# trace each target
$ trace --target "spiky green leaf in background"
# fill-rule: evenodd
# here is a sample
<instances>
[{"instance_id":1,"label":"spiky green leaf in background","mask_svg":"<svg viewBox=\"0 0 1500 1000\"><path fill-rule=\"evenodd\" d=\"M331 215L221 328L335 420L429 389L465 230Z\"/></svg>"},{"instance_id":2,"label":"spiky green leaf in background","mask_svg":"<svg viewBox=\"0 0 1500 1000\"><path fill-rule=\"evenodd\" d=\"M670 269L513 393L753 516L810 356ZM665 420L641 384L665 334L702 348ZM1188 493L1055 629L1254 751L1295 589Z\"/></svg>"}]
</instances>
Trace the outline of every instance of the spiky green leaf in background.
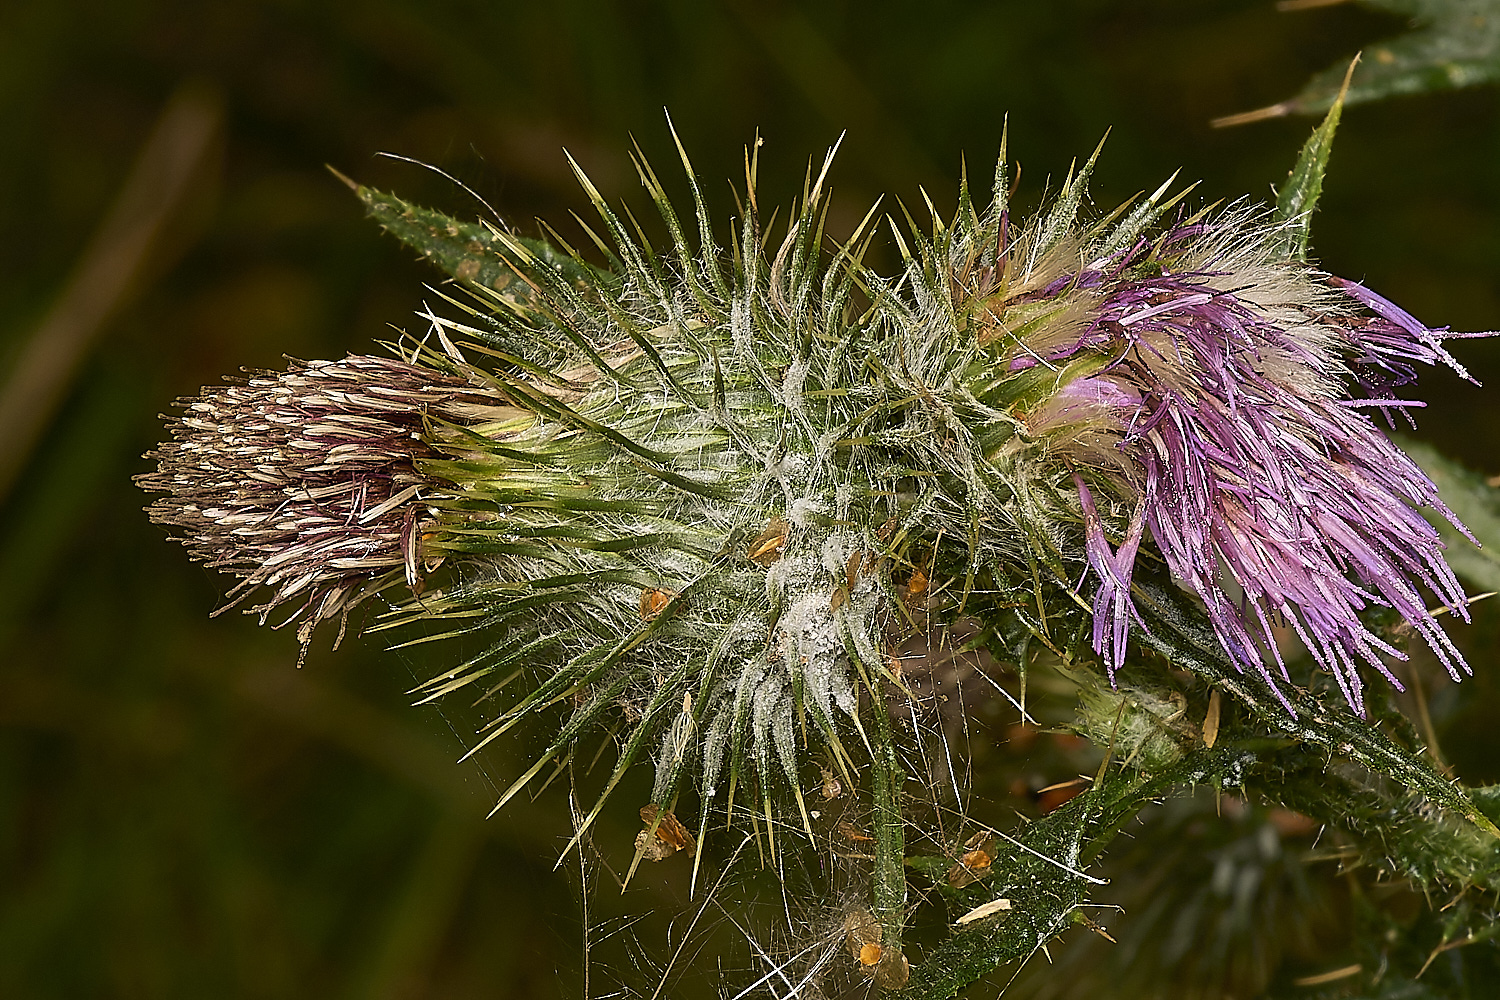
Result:
<instances>
[{"instance_id":1,"label":"spiky green leaf in background","mask_svg":"<svg viewBox=\"0 0 1500 1000\"><path fill-rule=\"evenodd\" d=\"M1479 547L1464 544L1460 536L1449 537L1449 560L1456 572L1473 586L1487 592L1500 591L1500 495L1494 483L1442 455L1429 445L1415 441L1403 441L1403 448L1421 463L1440 488L1452 507L1480 543ZM1439 526L1446 536L1447 527Z\"/></svg>"},{"instance_id":2,"label":"spiky green leaf in background","mask_svg":"<svg viewBox=\"0 0 1500 1000\"><path fill-rule=\"evenodd\" d=\"M1347 84L1346 102L1352 105L1402 96L1491 84L1500 78L1500 4L1492 0L1358 0L1361 6L1409 19L1410 31L1372 46ZM1295 97L1263 109L1219 120L1223 124L1289 114L1317 114L1325 111L1337 101L1345 84L1345 62L1330 67L1315 75ZM1327 6L1344 0L1287 0L1277 6L1288 11Z\"/></svg>"}]
</instances>

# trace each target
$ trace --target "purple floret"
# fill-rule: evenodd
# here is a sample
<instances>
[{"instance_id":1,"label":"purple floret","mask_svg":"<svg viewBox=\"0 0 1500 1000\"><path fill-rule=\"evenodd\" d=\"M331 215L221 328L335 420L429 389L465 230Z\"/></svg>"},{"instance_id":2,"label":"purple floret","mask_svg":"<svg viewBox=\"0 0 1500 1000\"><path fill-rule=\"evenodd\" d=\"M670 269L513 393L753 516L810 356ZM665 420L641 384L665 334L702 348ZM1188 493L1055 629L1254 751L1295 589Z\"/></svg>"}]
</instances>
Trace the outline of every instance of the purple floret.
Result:
<instances>
[{"instance_id":1,"label":"purple floret","mask_svg":"<svg viewBox=\"0 0 1500 1000\"><path fill-rule=\"evenodd\" d=\"M1426 607L1422 589L1466 620L1466 595L1442 556L1443 542L1417 508L1429 507L1463 531L1430 479L1361 412L1362 406L1402 412L1421 403L1393 397L1388 390L1414 380L1411 362L1442 363L1469 377L1441 345L1446 332L1433 330L1356 282L1326 279L1371 312L1342 309L1324 289L1284 307L1236 281L1230 264L1220 271L1200 263L1191 271L1118 278L1102 289L1095 319L1072 345L1042 355L1051 363L1091 349L1116 359L1053 410L1053 416L1086 405L1114 427L1121 463L1111 468L1093 460L1098 483L1136 506L1120 548L1111 550L1089 486L1075 475L1084 517L1087 561L1100 583L1094 599L1093 642L1112 678L1123 662L1131 620L1140 621L1129 595L1131 573L1144 526L1176 578L1202 598L1218 638L1238 667L1260 672L1283 699L1277 681L1289 681L1274 627L1291 626L1320 667L1333 674L1352 708L1365 712L1359 664L1371 665L1401 689L1382 657L1407 658L1364 625L1359 615L1374 606L1391 607L1419 633L1455 680L1470 667ZM1310 279L1285 269L1274 276L1307 292ZM1362 399L1344 399L1350 379L1366 392Z\"/></svg>"}]
</instances>

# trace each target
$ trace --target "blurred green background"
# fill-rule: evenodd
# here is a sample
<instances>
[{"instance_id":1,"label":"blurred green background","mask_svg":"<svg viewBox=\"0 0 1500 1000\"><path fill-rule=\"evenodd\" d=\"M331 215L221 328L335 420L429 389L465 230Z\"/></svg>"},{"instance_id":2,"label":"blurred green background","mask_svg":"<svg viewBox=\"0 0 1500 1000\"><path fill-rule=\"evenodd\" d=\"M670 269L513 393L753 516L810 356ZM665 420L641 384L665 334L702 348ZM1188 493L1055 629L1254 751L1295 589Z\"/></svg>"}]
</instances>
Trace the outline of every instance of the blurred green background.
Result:
<instances>
[{"instance_id":1,"label":"blurred green background","mask_svg":"<svg viewBox=\"0 0 1500 1000\"><path fill-rule=\"evenodd\" d=\"M132 482L172 400L238 369L364 350L414 320L438 277L377 231L325 167L461 215L481 208L432 172L373 155L386 150L443 167L530 234L541 216L572 237L569 212L585 206L561 151L567 146L609 198L646 204L626 156L633 136L666 179L674 173L665 106L726 221L747 141L763 136L761 204L790 202L808 162L848 129L834 172L834 230L847 232L879 193L951 210L962 155L974 176L987 179L1007 112L1024 208L1113 128L1093 189L1103 209L1181 169L1206 200L1269 195L1313 123L1298 118L1214 131L1209 119L1287 98L1315 71L1403 28L1399 21L1350 6L1280 14L1268 0L757 3L397 0L191 2L6 0L0 11L0 373L10 372L68 308L113 286L89 269L96 237L173 94L220 122L167 221L136 249L132 274L73 368L64 366L34 449L0 427L20 459L0 517L0 997L550 997L582 994L582 913L576 861L552 870L570 826L562 786L484 822L494 788L517 773L503 746L482 764L454 765L473 719L409 706L406 692L432 661L353 637L334 653L323 635L299 672L294 638L236 614L209 620L225 581L193 564L146 519ZM1350 108L1338 136L1313 246L1327 269L1368 283L1428 322L1466 330L1500 327L1500 102L1484 89ZM664 865L620 896L612 886L589 894L596 937L617 947L616 970L591 969L590 993L639 988L676 943L668 921L687 906L683 874ZM1446 751L1469 782L1500 781L1490 714L1500 702L1492 614L1457 632L1477 667L1475 682L1435 693ZM1427 378L1421 436L1485 474L1500 472L1496 397L1439 372ZM1478 378L1500 387L1500 345L1480 341L1459 350ZM606 855L628 857L635 816L610 818L595 837ZM712 990L722 955L694 951L682 992Z\"/></svg>"}]
</instances>

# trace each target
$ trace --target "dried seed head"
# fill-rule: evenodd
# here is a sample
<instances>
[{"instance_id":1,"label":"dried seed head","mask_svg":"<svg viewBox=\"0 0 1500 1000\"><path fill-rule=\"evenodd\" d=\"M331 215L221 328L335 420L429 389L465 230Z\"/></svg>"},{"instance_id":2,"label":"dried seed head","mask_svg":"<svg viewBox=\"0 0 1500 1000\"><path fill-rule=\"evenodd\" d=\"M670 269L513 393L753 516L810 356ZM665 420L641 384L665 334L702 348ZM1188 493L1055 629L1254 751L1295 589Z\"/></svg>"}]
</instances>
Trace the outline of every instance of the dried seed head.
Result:
<instances>
[{"instance_id":1,"label":"dried seed head","mask_svg":"<svg viewBox=\"0 0 1500 1000\"><path fill-rule=\"evenodd\" d=\"M438 454L422 435L430 421L464 423L492 411L502 399L474 379L388 358L354 355L337 362L293 362L285 373L256 373L242 383L216 387L180 401L184 414L167 425L173 439L150 454L158 468L136 479L144 490L166 494L148 507L152 520L183 530L182 544L206 565L240 577L217 614L240 604L262 587L270 593L251 609L264 622L274 609L293 602L302 603L282 625L300 619L298 634L304 650L319 622L340 616L369 594L402 579L414 593L444 555L427 530L437 511L428 504L448 485L420 470L422 462Z\"/></svg>"}]
</instances>

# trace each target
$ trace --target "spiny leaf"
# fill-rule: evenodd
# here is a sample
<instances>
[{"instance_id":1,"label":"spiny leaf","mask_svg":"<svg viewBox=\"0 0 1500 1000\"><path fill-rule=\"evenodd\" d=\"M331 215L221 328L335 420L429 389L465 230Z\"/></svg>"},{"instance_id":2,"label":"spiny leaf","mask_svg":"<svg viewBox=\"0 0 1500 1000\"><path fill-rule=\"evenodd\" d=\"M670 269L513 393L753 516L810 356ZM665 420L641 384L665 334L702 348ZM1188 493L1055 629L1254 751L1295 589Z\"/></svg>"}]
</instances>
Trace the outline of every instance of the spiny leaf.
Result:
<instances>
[{"instance_id":1,"label":"spiny leaf","mask_svg":"<svg viewBox=\"0 0 1500 1000\"><path fill-rule=\"evenodd\" d=\"M1500 3L1495 0L1359 0L1364 6L1409 18L1414 30L1376 45L1366 51L1369 57L1355 74L1344 99L1350 105L1394 97L1494 83L1500 76ZM1339 98L1344 71L1342 61L1316 74L1296 96L1270 107L1217 120L1216 124L1230 124L1291 114L1315 114L1330 108ZM1304 5L1294 1L1288 8Z\"/></svg>"},{"instance_id":2,"label":"spiny leaf","mask_svg":"<svg viewBox=\"0 0 1500 1000\"><path fill-rule=\"evenodd\" d=\"M1350 79L1359 61L1357 56L1350 64L1343 79L1343 86L1324 119L1305 143L1285 183L1277 194L1275 218L1285 227L1284 238L1287 251L1295 260L1306 260L1310 232L1310 219L1322 191L1323 179Z\"/></svg>"},{"instance_id":3,"label":"spiny leaf","mask_svg":"<svg viewBox=\"0 0 1500 1000\"><path fill-rule=\"evenodd\" d=\"M465 222L357 183L334 171L331 171L353 189L373 219L404 244L416 250L443 271L458 280L496 291L511 302L524 303L532 298L531 290L518 278L517 269L530 263L508 251L510 241L525 247L535 261L563 275L566 281L580 290L594 287L607 276L564 254L545 241L508 234L500 235L481 222Z\"/></svg>"}]
</instances>

